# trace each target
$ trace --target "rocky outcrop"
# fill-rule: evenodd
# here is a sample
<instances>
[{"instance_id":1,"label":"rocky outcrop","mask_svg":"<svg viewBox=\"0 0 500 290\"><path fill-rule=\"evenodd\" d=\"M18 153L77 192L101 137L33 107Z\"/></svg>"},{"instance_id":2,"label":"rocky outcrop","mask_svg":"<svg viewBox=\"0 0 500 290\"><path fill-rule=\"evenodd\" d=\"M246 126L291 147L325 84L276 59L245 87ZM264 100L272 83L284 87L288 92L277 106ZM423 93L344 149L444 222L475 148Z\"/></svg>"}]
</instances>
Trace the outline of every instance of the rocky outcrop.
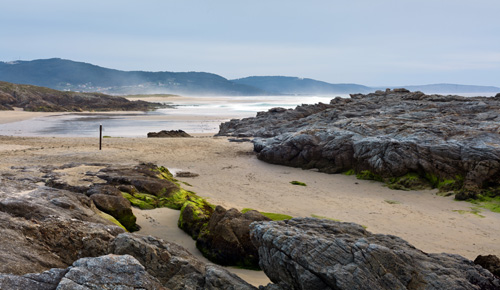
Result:
<instances>
[{"instance_id":1,"label":"rocky outcrop","mask_svg":"<svg viewBox=\"0 0 500 290\"><path fill-rule=\"evenodd\" d=\"M303 105L293 109L274 108L266 112L259 112L255 118L235 120L221 124L218 135L245 137L257 137L254 141L254 149L259 159L272 163L305 168L318 168L321 172L338 173L353 170L357 173L367 171L385 180L402 177L408 174L415 174L429 181L432 186L439 187L446 185L446 189L452 189L462 193L457 197L464 198L473 197L487 186L498 186L500 178L500 129L500 99L483 97L470 98L457 96L426 95L420 92L410 92L404 89L378 91L367 95L356 94L348 98L335 98L328 104Z\"/></svg>"},{"instance_id":2,"label":"rocky outcrop","mask_svg":"<svg viewBox=\"0 0 500 290\"><path fill-rule=\"evenodd\" d=\"M38 179L27 176L17 179L0 177L3 185L0 190L0 289L140 289L254 289L256 288L220 267L200 261L181 246L151 237L138 236L127 232L101 216L100 212L94 205L92 197L97 196L116 197L116 191L107 185L99 185L90 189L90 197L82 193L36 185L25 181Z\"/></svg>"},{"instance_id":3,"label":"rocky outcrop","mask_svg":"<svg viewBox=\"0 0 500 290\"><path fill-rule=\"evenodd\" d=\"M180 209L186 201L199 199L195 193L182 189L175 178L166 168L152 164L141 164L134 166L121 166L105 164L85 164L74 163L56 167L49 166L38 169L43 171L46 184L51 187L83 193L88 196L100 210L112 216L129 231L137 231L136 218L133 214L131 206L135 206L144 209L151 209L159 207L166 207ZM83 175L75 176L71 175L71 171L80 167L89 167L100 168L96 171L88 171Z\"/></svg>"},{"instance_id":4,"label":"rocky outcrop","mask_svg":"<svg viewBox=\"0 0 500 290\"><path fill-rule=\"evenodd\" d=\"M90 199L84 195L63 190L42 187L34 190L18 193L0 192L0 273L21 274L32 272L39 272L52 268L66 267L79 258L100 256L107 253L107 245L120 233L125 231L111 222L101 217Z\"/></svg>"},{"instance_id":5,"label":"rocky outcrop","mask_svg":"<svg viewBox=\"0 0 500 290\"><path fill-rule=\"evenodd\" d=\"M59 91L43 87L16 84L4 82L0 82L0 110L13 110L14 107L19 107L27 111L62 112L101 111L146 111L166 107L164 104L142 101L130 101L125 98L98 93L87 93L63 91Z\"/></svg>"},{"instance_id":6,"label":"rocky outcrop","mask_svg":"<svg viewBox=\"0 0 500 290\"><path fill-rule=\"evenodd\" d=\"M163 131L155 132L149 132L147 135L148 138L169 138L188 137L193 137L190 135L182 130L161 130Z\"/></svg>"},{"instance_id":7,"label":"rocky outcrop","mask_svg":"<svg viewBox=\"0 0 500 290\"><path fill-rule=\"evenodd\" d=\"M16 275L12 274L0 274L0 289L20 290L25 289L35 290L62 289L168 289L176 290L185 289L227 289L250 290L255 288L233 274L218 266L204 263L200 261L180 246L150 237L143 237L130 234L124 234L118 236L112 243L108 244L108 254L102 256L78 259L70 267L63 269L53 269L37 274Z\"/></svg>"},{"instance_id":8,"label":"rocky outcrop","mask_svg":"<svg viewBox=\"0 0 500 290\"><path fill-rule=\"evenodd\" d=\"M256 248L250 239L249 226L253 221L269 221L270 219L253 210L243 213L235 209L227 210L220 206L217 206L206 226L202 227L201 231L196 242L197 247L209 260L222 265L236 265L241 267L254 268L258 268L259 255Z\"/></svg>"},{"instance_id":9,"label":"rocky outcrop","mask_svg":"<svg viewBox=\"0 0 500 290\"><path fill-rule=\"evenodd\" d=\"M153 276L158 278L162 284L172 290L177 289L256 289L234 275L218 266L204 263L200 261L181 246L151 237L142 237L129 234L118 235L111 245L110 250L113 253L122 255L127 254L135 257L141 264L145 265L146 270Z\"/></svg>"},{"instance_id":10,"label":"rocky outcrop","mask_svg":"<svg viewBox=\"0 0 500 290\"><path fill-rule=\"evenodd\" d=\"M27 289L34 290L52 290L56 289L59 283L64 276L68 270L66 269L58 269L54 268L49 270L42 273L31 273L21 276L9 274L0 274L0 289L21 290Z\"/></svg>"},{"instance_id":11,"label":"rocky outcrop","mask_svg":"<svg viewBox=\"0 0 500 290\"><path fill-rule=\"evenodd\" d=\"M251 237L259 252L261 267L272 281L282 289L428 289L500 289L500 281L488 271L461 256L448 254L428 254L419 250L400 238L388 235L373 234L356 224L306 218L295 218L287 221L258 223L251 224Z\"/></svg>"}]
</instances>

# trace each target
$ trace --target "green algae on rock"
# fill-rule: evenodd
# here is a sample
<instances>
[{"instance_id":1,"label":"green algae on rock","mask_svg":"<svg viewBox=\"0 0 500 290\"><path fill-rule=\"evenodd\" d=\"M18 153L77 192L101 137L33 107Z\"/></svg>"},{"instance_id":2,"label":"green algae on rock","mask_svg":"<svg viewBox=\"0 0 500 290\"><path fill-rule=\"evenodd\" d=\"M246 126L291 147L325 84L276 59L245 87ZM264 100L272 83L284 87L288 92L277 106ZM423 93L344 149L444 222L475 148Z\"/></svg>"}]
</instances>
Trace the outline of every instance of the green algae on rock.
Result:
<instances>
[{"instance_id":1,"label":"green algae on rock","mask_svg":"<svg viewBox=\"0 0 500 290\"><path fill-rule=\"evenodd\" d=\"M199 197L192 196L189 200L184 203L182 207L178 222L178 227L191 236L195 240L197 239L202 229L206 228L212 214L214 212L215 206L211 204L204 199Z\"/></svg>"},{"instance_id":2,"label":"green algae on rock","mask_svg":"<svg viewBox=\"0 0 500 290\"><path fill-rule=\"evenodd\" d=\"M286 220L289 219L293 218L292 216L283 214L275 213L263 212L259 211L259 213L265 216L274 221ZM245 213L254 210L254 209L249 208L245 208L240 211L243 213Z\"/></svg>"}]
</instances>

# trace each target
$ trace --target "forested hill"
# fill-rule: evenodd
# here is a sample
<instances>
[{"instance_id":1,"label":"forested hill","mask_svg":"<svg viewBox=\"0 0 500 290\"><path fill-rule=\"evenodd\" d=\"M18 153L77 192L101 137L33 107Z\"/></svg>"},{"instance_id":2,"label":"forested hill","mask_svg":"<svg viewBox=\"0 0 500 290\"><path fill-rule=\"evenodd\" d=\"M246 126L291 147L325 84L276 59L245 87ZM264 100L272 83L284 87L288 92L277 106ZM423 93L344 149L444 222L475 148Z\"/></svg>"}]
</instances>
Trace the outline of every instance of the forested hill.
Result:
<instances>
[{"instance_id":1,"label":"forested hill","mask_svg":"<svg viewBox=\"0 0 500 290\"><path fill-rule=\"evenodd\" d=\"M290 77L280 76L253 76L244 78L232 80L233 82L246 85L253 86L273 94L283 94L306 95L326 95L339 94L360 93L370 92L374 90L366 86L355 84L334 84L307 78Z\"/></svg>"},{"instance_id":2,"label":"forested hill","mask_svg":"<svg viewBox=\"0 0 500 290\"><path fill-rule=\"evenodd\" d=\"M266 92L256 88L232 82L216 74L201 72L165 72L125 71L110 69L82 62L54 58L29 61L0 62L0 81L41 86L59 90L103 92L112 94L161 93L168 93L190 95L262 95Z\"/></svg>"}]
</instances>

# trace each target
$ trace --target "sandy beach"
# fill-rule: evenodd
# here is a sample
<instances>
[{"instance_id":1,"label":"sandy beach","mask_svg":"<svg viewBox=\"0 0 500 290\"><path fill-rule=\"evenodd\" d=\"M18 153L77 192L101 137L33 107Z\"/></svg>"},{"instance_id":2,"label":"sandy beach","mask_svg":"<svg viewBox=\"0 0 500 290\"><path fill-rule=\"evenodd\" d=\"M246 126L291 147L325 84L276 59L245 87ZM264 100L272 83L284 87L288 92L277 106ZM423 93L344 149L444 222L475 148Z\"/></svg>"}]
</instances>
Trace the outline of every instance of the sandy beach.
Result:
<instances>
[{"instance_id":1,"label":"sandy beach","mask_svg":"<svg viewBox=\"0 0 500 290\"><path fill-rule=\"evenodd\" d=\"M486 210L479 212L483 217L470 213L472 204L454 201L452 197L437 196L434 191L398 191L389 189L378 182L358 180L353 176L333 175L269 164L260 161L252 154L252 143L232 143L221 137L206 137L171 139L125 138L104 138L103 151L98 151L98 138L11 137L1 136L0 141L0 172L5 173L11 172L10 166L59 165L74 162L98 162L133 165L142 162L152 162L174 170L190 171L201 175L195 178L180 178L193 186L185 186L211 202L229 208L253 208L261 211L283 213L296 217L316 215L365 225L369 231L400 236L425 252L446 252L459 254L473 260L479 254L500 254L500 233L498 229L500 215ZM305 182L307 186L297 186L289 183L294 180Z\"/></svg>"},{"instance_id":2,"label":"sandy beach","mask_svg":"<svg viewBox=\"0 0 500 290\"><path fill-rule=\"evenodd\" d=\"M398 191L389 189L379 182L358 180L353 176L323 174L315 171L268 164L258 160L253 153L253 144L230 142L224 137L199 136L194 138L163 139L131 138L104 138L103 150L98 151L98 138L20 137L0 136L0 174L15 174L11 166L61 165L74 162L81 163L95 162L132 165L142 162L152 162L170 169L194 172L200 175L194 178L178 178L190 185L185 187L208 199L211 203L229 208L251 208L266 212L282 213L297 217L317 216L361 224L372 232L399 236L425 252L444 252L458 254L473 260L477 255L494 254L500 257L500 215L483 209L477 214L472 213L473 204L454 201L452 197L437 196L435 190L421 191ZM174 211L161 209L152 211L136 211L139 223L143 228L140 233L155 235L166 240L171 239L187 245L190 238L181 234L175 227L177 221ZM255 276L251 272L240 275L256 285L263 283L262 273ZM3 111L0 122L20 117L15 113L5 115ZM290 185L293 180L304 182L307 186ZM168 227L176 229L167 231Z\"/></svg>"}]
</instances>

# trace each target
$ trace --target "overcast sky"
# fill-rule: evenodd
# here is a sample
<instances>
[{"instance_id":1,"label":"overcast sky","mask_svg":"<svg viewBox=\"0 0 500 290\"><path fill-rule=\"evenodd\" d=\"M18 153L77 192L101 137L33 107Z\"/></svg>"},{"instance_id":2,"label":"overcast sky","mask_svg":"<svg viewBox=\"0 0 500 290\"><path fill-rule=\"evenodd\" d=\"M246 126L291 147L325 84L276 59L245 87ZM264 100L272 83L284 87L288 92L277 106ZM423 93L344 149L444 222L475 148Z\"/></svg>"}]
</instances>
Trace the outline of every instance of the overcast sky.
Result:
<instances>
[{"instance_id":1,"label":"overcast sky","mask_svg":"<svg viewBox=\"0 0 500 290\"><path fill-rule=\"evenodd\" d=\"M500 0L494 0L323 0L319 1L271 0L240 1L236 0L118 0L2 0L0 7L0 61L27 60L57 57L123 70L170 71L202 71L215 73L230 79L256 75L280 75L312 78L333 83L355 83L376 86L452 83L500 86Z\"/></svg>"}]
</instances>

